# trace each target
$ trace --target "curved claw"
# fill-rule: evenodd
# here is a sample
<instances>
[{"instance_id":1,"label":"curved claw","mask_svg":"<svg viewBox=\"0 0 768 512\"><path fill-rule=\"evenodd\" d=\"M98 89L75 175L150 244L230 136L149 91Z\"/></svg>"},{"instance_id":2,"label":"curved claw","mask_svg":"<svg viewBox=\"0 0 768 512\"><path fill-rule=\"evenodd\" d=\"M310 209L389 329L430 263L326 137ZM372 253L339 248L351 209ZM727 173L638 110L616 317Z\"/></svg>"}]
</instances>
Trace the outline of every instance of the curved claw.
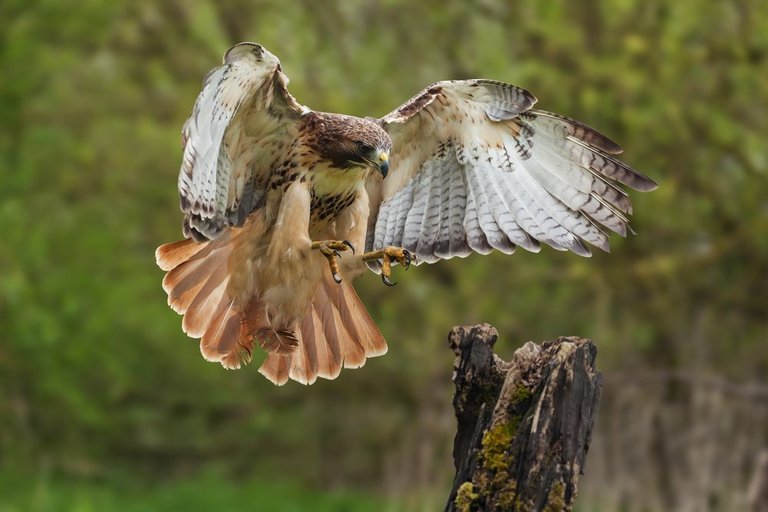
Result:
<instances>
[{"instance_id":1,"label":"curved claw","mask_svg":"<svg viewBox=\"0 0 768 512\"><path fill-rule=\"evenodd\" d=\"M396 285L398 283L394 282L389 281L389 277L382 273L382 280L384 284L391 287Z\"/></svg>"},{"instance_id":2,"label":"curved claw","mask_svg":"<svg viewBox=\"0 0 768 512\"><path fill-rule=\"evenodd\" d=\"M334 280L337 284L341 284L342 283L342 279L340 275L337 273L335 272L331 274Z\"/></svg>"},{"instance_id":3,"label":"curved claw","mask_svg":"<svg viewBox=\"0 0 768 512\"><path fill-rule=\"evenodd\" d=\"M347 240L343 240L342 243L348 247L352 253L354 256L356 252L354 245L351 242Z\"/></svg>"},{"instance_id":4,"label":"curved claw","mask_svg":"<svg viewBox=\"0 0 768 512\"><path fill-rule=\"evenodd\" d=\"M335 257L340 258L341 258L341 257L340 253L336 250L333 250L333 255L334 253Z\"/></svg>"},{"instance_id":5,"label":"curved claw","mask_svg":"<svg viewBox=\"0 0 768 512\"><path fill-rule=\"evenodd\" d=\"M409 269L412 261L412 256L410 251L404 249L403 253L405 258L405 262L403 266L406 271Z\"/></svg>"}]
</instances>

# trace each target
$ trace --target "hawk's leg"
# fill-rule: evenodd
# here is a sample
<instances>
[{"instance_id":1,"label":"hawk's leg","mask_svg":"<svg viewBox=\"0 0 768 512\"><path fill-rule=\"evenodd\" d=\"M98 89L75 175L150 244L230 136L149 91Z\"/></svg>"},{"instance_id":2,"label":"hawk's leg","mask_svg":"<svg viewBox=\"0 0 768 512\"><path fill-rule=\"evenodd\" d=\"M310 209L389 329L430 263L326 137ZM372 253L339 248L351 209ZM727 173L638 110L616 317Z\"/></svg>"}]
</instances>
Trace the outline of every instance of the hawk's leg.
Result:
<instances>
[{"instance_id":1,"label":"hawk's leg","mask_svg":"<svg viewBox=\"0 0 768 512\"><path fill-rule=\"evenodd\" d=\"M327 240L325 241L313 241L311 245L311 249L320 251L325 256L328 261L333 278L336 283L341 283L342 281L339 271L338 259L340 255L339 251L351 250L354 255L355 251L355 248L349 241L345 240L341 241L337 240Z\"/></svg>"},{"instance_id":2,"label":"hawk's leg","mask_svg":"<svg viewBox=\"0 0 768 512\"><path fill-rule=\"evenodd\" d=\"M366 253L360 256L363 261L382 260L381 271L382 281L388 286L393 286L396 284L390 280L391 274L391 265L393 261L397 262L407 270L412 262L417 258L414 254L404 248L389 246L382 249Z\"/></svg>"}]
</instances>

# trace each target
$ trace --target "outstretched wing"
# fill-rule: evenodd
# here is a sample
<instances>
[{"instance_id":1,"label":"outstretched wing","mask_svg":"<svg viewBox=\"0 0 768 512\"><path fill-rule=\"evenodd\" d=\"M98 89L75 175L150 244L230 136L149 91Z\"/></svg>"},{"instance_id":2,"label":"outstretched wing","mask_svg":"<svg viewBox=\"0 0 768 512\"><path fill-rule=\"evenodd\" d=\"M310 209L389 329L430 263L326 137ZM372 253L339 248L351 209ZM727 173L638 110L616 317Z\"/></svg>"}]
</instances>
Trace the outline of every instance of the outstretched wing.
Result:
<instances>
[{"instance_id":1,"label":"outstretched wing","mask_svg":"<svg viewBox=\"0 0 768 512\"><path fill-rule=\"evenodd\" d=\"M257 43L241 43L226 51L223 65L214 69L207 75L191 115L185 123L182 131L183 159L178 184L181 208L184 213L184 236L200 241L218 237L224 229L232 225L242 225L249 213L262 204L270 171L282 162L290 152L298 131L298 120L304 109L287 91L287 78L281 71L279 60Z\"/></svg>"},{"instance_id":2,"label":"outstretched wing","mask_svg":"<svg viewBox=\"0 0 768 512\"><path fill-rule=\"evenodd\" d=\"M372 207L367 236L368 250L391 245L403 247L415 253L420 261L430 262L476 252L484 254L496 249L509 254L518 246L538 252L541 241L559 250L570 250L585 257L591 254L584 241L608 252L606 228L625 237L632 208L628 197L618 183L643 191L653 190L657 185L612 156L621 152L621 148L602 134L576 121L532 108L537 99L532 94L516 86L488 80L438 81L380 120L393 141L388 178L373 177L368 189L374 203L380 198L378 212Z\"/></svg>"}]
</instances>

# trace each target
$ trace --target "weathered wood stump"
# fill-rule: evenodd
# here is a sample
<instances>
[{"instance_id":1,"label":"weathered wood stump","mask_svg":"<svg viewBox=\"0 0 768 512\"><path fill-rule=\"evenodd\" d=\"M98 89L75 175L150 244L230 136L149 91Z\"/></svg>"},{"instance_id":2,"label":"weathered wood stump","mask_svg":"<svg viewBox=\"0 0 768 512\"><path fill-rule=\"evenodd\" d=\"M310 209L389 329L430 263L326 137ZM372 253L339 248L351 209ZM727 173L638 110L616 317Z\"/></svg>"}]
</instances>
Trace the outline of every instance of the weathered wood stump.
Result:
<instances>
[{"instance_id":1,"label":"weathered wood stump","mask_svg":"<svg viewBox=\"0 0 768 512\"><path fill-rule=\"evenodd\" d=\"M515 352L512 361L506 363L492 352L498 336L496 329L486 323L472 327L455 327L449 335L449 344L456 354L454 381L456 390L453 402L458 423L453 452L456 475L446 508L448 512L522 511L570 511L576 495L578 478L582 472L601 393L601 374L595 370L596 346L589 340L573 337L563 337L538 345L530 341Z\"/></svg>"}]
</instances>

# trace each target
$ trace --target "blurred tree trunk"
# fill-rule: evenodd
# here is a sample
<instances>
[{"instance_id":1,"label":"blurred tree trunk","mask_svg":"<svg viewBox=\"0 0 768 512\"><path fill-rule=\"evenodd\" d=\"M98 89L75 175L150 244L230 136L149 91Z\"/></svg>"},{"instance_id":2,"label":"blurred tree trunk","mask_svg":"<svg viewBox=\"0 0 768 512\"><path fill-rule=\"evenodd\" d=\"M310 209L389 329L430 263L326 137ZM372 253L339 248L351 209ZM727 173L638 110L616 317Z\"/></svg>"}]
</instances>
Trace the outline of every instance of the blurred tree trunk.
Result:
<instances>
[{"instance_id":1,"label":"blurred tree trunk","mask_svg":"<svg viewBox=\"0 0 768 512\"><path fill-rule=\"evenodd\" d=\"M552 511L571 510L576 495L578 478L583 468L601 393L601 374L595 370L596 347L590 340L572 337L563 337L539 345L529 342L515 352L512 362L505 362L492 352L498 332L487 323L471 327L455 327L449 335L449 343L457 356L453 381L456 386L454 405L458 426L453 452L456 474L446 510L459 512L504 511Z\"/></svg>"}]
</instances>

